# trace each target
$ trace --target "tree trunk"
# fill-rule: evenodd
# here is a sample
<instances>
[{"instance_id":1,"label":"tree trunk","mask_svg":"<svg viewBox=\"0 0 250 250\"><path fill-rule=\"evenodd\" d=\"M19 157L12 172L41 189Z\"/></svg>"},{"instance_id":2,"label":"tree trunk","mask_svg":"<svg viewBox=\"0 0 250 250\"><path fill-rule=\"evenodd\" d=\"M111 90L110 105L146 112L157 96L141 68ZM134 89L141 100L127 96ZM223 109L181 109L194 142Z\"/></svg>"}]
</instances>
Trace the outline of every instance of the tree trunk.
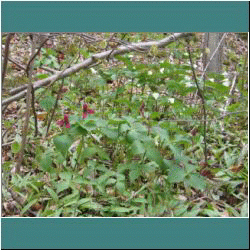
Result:
<instances>
[{"instance_id":1,"label":"tree trunk","mask_svg":"<svg viewBox=\"0 0 250 250\"><path fill-rule=\"evenodd\" d=\"M210 58L211 57L218 46L221 39L223 35L223 33L206 33L205 36L205 40L204 44L205 48L208 48L209 53L203 53L205 54L204 59L204 68L205 68ZM223 43L222 43L215 54L208 66L207 71L208 72L222 73L222 65L223 47Z\"/></svg>"}]
</instances>

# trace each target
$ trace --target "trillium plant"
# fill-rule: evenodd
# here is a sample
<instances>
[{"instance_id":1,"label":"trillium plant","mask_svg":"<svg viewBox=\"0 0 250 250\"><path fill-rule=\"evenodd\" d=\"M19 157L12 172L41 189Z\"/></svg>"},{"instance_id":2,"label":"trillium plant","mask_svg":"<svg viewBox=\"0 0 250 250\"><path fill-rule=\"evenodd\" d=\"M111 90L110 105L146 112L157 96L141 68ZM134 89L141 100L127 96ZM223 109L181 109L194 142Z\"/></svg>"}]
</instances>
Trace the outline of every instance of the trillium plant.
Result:
<instances>
[{"instance_id":1,"label":"trillium plant","mask_svg":"<svg viewBox=\"0 0 250 250\"><path fill-rule=\"evenodd\" d=\"M66 128L70 128L69 116L70 115L66 114L64 115L64 119L59 120L56 122L58 126L63 127L65 126ZM86 103L84 103L83 106L82 119L84 119L88 117L88 114L94 114L95 112L95 111L88 108L88 104Z\"/></svg>"},{"instance_id":2,"label":"trillium plant","mask_svg":"<svg viewBox=\"0 0 250 250\"><path fill-rule=\"evenodd\" d=\"M83 104L83 109L82 118L84 119L88 117L88 114L94 114L95 111L88 108L88 104L86 103Z\"/></svg>"},{"instance_id":3,"label":"trillium plant","mask_svg":"<svg viewBox=\"0 0 250 250\"><path fill-rule=\"evenodd\" d=\"M65 114L64 117L64 119L60 120L57 121L57 125L61 127L63 127L65 124L66 128L70 128L69 115Z\"/></svg>"}]
</instances>

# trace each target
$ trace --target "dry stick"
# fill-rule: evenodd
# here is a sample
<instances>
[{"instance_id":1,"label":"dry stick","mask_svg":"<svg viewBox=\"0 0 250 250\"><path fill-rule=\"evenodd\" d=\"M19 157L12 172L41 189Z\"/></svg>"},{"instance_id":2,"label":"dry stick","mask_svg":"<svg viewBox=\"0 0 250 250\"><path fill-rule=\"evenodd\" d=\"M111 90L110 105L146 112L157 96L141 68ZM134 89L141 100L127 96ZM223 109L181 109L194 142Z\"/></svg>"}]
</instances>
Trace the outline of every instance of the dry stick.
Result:
<instances>
[{"instance_id":1,"label":"dry stick","mask_svg":"<svg viewBox=\"0 0 250 250\"><path fill-rule=\"evenodd\" d=\"M109 55L111 50L103 52L99 53L98 53L80 63L69 68L64 71L43 80L36 81L33 86L34 86L34 90L35 90L56 81L56 80L64 78L81 70L82 69L87 68L93 64L96 60L105 58ZM114 57L115 55L124 54L134 50L135 49L143 49L147 50L151 48L151 46L155 45L159 47L163 47L173 42L175 38L177 39L189 36L190 36L194 33L176 33L173 35L165 38L159 41L134 43L130 44L130 46L121 46L116 49L109 57ZM24 97L27 91L28 90L25 90L15 95L2 101L2 106L6 105L12 102L20 99Z\"/></svg>"},{"instance_id":2,"label":"dry stick","mask_svg":"<svg viewBox=\"0 0 250 250\"><path fill-rule=\"evenodd\" d=\"M31 104L34 117L35 123L35 132L34 136L36 137L38 134L38 127L37 116L35 108L35 94L33 86L32 82L31 84L30 82L31 86L31 95L32 99ZM29 77L30 71L30 67L32 67L33 69L34 61L35 57L38 55L42 47L47 41L50 38L45 38L44 41L42 41L37 51L33 55L29 61L27 65L26 72L28 77ZM32 75L32 70L31 73ZM33 43L35 43L34 41Z\"/></svg>"},{"instance_id":3,"label":"dry stick","mask_svg":"<svg viewBox=\"0 0 250 250\"><path fill-rule=\"evenodd\" d=\"M37 137L39 130L38 132L38 127L37 116L35 108L35 95L33 85L31 85L32 89L32 93L31 91L32 97L32 107L35 123L35 132L34 136Z\"/></svg>"},{"instance_id":4,"label":"dry stick","mask_svg":"<svg viewBox=\"0 0 250 250\"><path fill-rule=\"evenodd\" d=\"M17 66L19 69L23 70L27 69L25 67L20 64L22 63L20 63L15 60L8 57L8 60ZM3 56L3 55L2 54L2 56Z\"/></svg>"},{"instance_id":5,"label":"dry stick","mask_svg":"<svg viewBox=\"0 0 250 250\"><path fill-rule=\"evenodd\" d=\"M21 70L26 70L26 66L25 68L22 64L21 66L21 63L16 61L16 60L13 59L8 57L8 61L12 62L14 64ZM42 66L38 67L50 73L55 74L59 73L58 71L44 66ZM15 92L15 89L14 89L9 92L12 94L17 93L19 91ZM24 89L28 87L26 85L26 87ZM13 93L12 92L13 90Z\"/></svg>"},{"instance_id":6,"label":"dry stick","mask_svg":"<svg viewBox=\"0 0 250 250\"><path fill-rule=\"evenodd\" d=\"M9 93L11 95L17 94L18 93L26 89L28 85L29 84L25 84L23 85L10 90ZM50 73L56 74L60 72L59 71L51 69L47 67L41 66L43 67L39 67L42 69L49 72ZM25 70L24 66L22 69Z\"/></svg>"},{"instance_id":7,"label":"dry stick","mask_svg":"<svg viewBox=\"0 0 250 250\"><path fill-rule=\"evenodd\" d=\"M32 87L33 89L32 82L32 74L33 66L33 62L32 60L29 66L29 69L27 73L29 78L29 83L26 96L26 115L24 124L23 128L22 141L21 148L17 162L16 166L14 170L15 173L19 173L22 162L23 162L24 150L26 143L26 139L28 131L30 114L30 108L32 100ZM32 39L31 41L32 42L31 55L31 59L35 53L35 43Z\"/></svg>"},{"instance_id":8,"label":"dry stick","mask_svg":"<svg viewBox=\"0 0 250 250\"><path fill-rule=\"evenodd\" d=\"M17 87L16 88L9 91L10 94L13 95L18 93L24 90L28 87L28 84L24 84L24 85Z\"/></svg>"},{"instance_id":9,"label":"dry stick","mask_svg":"<svg viewBox=\"0 0 250 250\"><path fill-rule=\"evenodd\" d=\"M4 81L6 73L7 65L8 61L9 49L10 42L12 37L13 37L14 33L9 33L6 39L5 48L4 54L4 58L2 72L2 89L4 85Z\"/></svg>"},{"instance_id":10,"label":"dry stick","mask_svg":"<svg viewBox=\"0 0 250 250\"><path fill-rule=\"evenodd\" d=\"M55 111L57 107L59 98L63 87L64 85L64 79L62 79L62 83L60 87L59 91L57 95L56 101L53 109L51 115L50 120L49 118L48 123L46 131L46 137L48 136L49 130L52 120L54 116Z\"/></svg>"},{"instance_id":11,"label":"dry stick","mask_svg":"<svg viewBox=\"0 0 250 250\"><path fill-rule=\"evenodd\" d=\"M59 73L59 71L43 66L40 66L40 68L50 73L55 74Z\"/></svg>"},{"instance_id":12,"label":"dry stick","mask_svg":"<svg viewBox=\"0 0 250 250\"><path fill-rule=\"evenodd\" d=\"M195 82L197 88L198 94L200 97L202 101L203 117L204 137L204 149L205 163L207 163L207 147L206 130L206 123L207 123L206 119L207 119L205 103L204 93L202 91L198 83L194 68L191 53L190 46L188 43L188 50L190 62L193 74L193 75Z\"/></svg>"}]
</instances>

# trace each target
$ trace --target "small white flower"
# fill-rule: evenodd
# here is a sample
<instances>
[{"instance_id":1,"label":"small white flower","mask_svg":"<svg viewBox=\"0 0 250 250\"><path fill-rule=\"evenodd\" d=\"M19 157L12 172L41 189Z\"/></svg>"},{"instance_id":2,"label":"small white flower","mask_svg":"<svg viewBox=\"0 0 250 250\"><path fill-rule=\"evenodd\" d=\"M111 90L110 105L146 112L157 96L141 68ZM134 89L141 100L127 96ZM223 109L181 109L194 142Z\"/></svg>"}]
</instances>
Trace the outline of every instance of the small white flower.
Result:
<instances>
[{"instance_id":1,"label":"small white flower","mask_svg":"<svg viewBox=\"0 0 250 250\"><path fill-rule=\"evenodd\" d=\"M148 75L152 75L154 73L152 71L148 71Z\"/></svg>"},{"instance_id":2,"label":"small white flower","mask_svg":"<svg viewBox=\"0 0 250 250\"><path fill-rule=\"evenodd\" d=\"M186 87L192 87L193 85L193 83L191 82L185 82Z\"/></svg>"},{"instance_id":3,"label":"small white flower","mask_svg":"<svg viewBox=\"0 0 250 250\"><path fill-rule=\"evenodd\" d=\"M164 68L161 68L160 71L160 73L163 73L164 72Z\"/></svg>"},{"instance_id":4,"label":"small white flower","mask_svg":"<svg viewBox=\"0 0 250 250\"><path fill-rule=\"evenodd\" d=\"M98 73L97 72L95 69L91 68L92 73L94 74Z\"/></svg>"},{"instance_id":5,"label":"small white flower","mask_svg":"<svg viewBox=\"0 0 250 250\"><path fill-rule=\"evenodd\" d=\"M152 95L156 101L159 97L159 93L153 93Z\"/></svg>"},{"instance_id":6,"label":"small white flower","mask_svg":"<svg viewBox=\"0 0 250 250\"><path fill-rule=\"evenodd\" d=\"M175 99L173 98L169 98L168 101L173 104L175 101Z\"/></svg>"},{"instance_id":7,"label":"small white flower","mask_svg":"<svg viewBox=\"0 0 250 250\"><path fill-rule=\"evenodd\" d=\"M230 81L226 80L225 81L224 80L222 84L225 86L229 87L230 85Z\"/></svg>"}]
</instances>

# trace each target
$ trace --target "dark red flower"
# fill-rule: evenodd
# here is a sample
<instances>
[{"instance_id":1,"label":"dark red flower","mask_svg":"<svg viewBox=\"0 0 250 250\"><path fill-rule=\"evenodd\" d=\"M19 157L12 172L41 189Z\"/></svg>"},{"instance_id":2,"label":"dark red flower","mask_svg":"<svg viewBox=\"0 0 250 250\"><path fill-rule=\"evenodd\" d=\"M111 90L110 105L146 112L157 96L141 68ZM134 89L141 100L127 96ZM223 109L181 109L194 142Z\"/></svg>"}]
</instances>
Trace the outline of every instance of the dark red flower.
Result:
<instances>
[{"instance_id":1,"label":"dark red flower","mask_svg":"<svg viewBox=\"0 0 250 250\"><path fill-rule=\"evenodd\" d=\"M66 128L70 128L69 116L66 114L65 113L64 118L65 119L59 120L56 122L58 126L63 127L65 124Z\"/></svg>"},{"instance_id":2,"label":"dark red flower","mask_svg":"<svg viewBox=\"0 0 250 250\"><path fill-rule=\"evenodd\" d=\"M96 112L94 110L88 109L88 104L86 103L83 104L83 109L82 118L84 119L88 117L88 114L93 114Z\"/></svg>"}]
</instances>

